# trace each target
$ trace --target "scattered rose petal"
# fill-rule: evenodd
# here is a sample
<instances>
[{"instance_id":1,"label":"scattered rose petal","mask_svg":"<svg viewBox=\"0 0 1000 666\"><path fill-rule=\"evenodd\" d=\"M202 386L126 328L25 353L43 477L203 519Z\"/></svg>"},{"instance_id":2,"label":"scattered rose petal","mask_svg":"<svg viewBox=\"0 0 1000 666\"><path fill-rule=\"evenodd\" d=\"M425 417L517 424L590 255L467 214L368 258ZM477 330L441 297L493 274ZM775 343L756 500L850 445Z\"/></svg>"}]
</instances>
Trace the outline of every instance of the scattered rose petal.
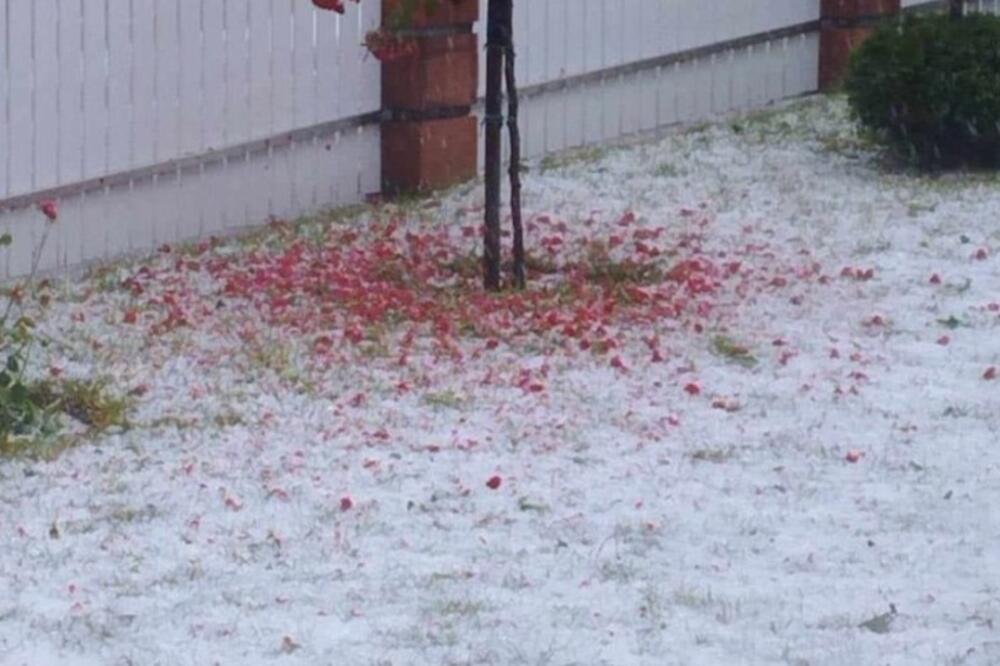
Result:
<instances>
[{"instance_id":1,"label":"scattered rose petal","mask_svg":"<svg viewBox=\"0 0 1000 666\"><path fill-rule=\"evenodd\" d=\"M853 449L848 451L845 457L846 461L850 463L858 463L865 453L855 449Z\"/></svg>"},{"instance_id":2,"label":"scattered rose petal","mask_svg":"<svg viewBox=\"0 0 1000 666\"><path fill-rule=\"evenodd\" d=\"M486 482L486 486L491 489L495 490L499 489L502 483L501 477L497 475L494 475Z\"/></svg>"}]
</instances>

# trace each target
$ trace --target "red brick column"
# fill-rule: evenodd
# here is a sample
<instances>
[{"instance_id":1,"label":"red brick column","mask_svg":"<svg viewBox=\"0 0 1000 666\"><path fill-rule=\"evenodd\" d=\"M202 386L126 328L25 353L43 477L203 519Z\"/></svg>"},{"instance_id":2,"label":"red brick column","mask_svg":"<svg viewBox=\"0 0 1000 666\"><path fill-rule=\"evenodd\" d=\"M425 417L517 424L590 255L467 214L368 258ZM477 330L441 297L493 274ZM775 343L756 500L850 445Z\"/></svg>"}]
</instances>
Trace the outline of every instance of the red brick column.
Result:
<instances>
[{"instance_id":1,"label":"red brick column","mask_svg":"<svg viewBox=\"0 0 1000 666\"><path fill-rule=\"evenodd\" d=\"M819 90L828 90L836 85L843 77L846 72L851 51L870 35L878 22L888 16L898 14L900 10L900 0L821 0L821 25L819 75Z\"/></svg>"},{"instance_id":2,"label":"red brick column","mask_svg":"<svg viewBox=\"0 0 1000 666\"><path fill-rule=\"evenodd\" d=\"M382 186L385 193L427 190L448 186L475 177L477 168L477 119L470 113L478 88L478 44L472 28L479 15L479 0L439 0L437 11L429 15L418 9L409 25L397 33L402 39L415 41L414 48L404 57L382 62L382 103L387 119L382 125ZM383 15L387 20L400 0L382 0Z\"/></svg>"}]
</instances>

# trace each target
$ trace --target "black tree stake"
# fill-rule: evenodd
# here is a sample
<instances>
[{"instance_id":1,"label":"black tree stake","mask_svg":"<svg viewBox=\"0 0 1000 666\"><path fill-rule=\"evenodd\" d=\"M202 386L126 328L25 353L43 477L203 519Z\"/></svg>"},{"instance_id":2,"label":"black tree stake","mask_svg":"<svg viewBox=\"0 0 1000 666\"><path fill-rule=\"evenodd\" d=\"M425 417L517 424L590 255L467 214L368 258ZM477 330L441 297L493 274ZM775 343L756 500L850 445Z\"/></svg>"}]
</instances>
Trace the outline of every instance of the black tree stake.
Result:
<instances>
[{"instance_id":1,"label":"black tree stake","mask_svg":"<svg viewBox=\"0 0 1000 666\"><path fill-rule=\"evenodd\" d=\"M521 190L520 167L521 158L520 135L518 120L519 104L515 71L515 56L513 29L513 0L504 0L504 28L506 33L505 68L506 91L508 102L508 125L510 145L510 162L509 167L510 189L510 203L513 233L513 283L516 289L525 289L526 283L524 238L521 205Z\"/></svg>"},{"instance_id":2,"label":"black tree stake","mask_svg":"<svg viewBox=\"0 0 1000 666\"><path fill-rule=\"evenodd\" d=\"M501 135L503 122L502 87L503 61L506 41L503 30L505 5L509 5L512 0L489 0L486 44L487 54L485 116L485 177L484 264L484 286L487 291L499 291L501 284L500 212L502 158L501 153Z\"/></svg>"}]
</instances>

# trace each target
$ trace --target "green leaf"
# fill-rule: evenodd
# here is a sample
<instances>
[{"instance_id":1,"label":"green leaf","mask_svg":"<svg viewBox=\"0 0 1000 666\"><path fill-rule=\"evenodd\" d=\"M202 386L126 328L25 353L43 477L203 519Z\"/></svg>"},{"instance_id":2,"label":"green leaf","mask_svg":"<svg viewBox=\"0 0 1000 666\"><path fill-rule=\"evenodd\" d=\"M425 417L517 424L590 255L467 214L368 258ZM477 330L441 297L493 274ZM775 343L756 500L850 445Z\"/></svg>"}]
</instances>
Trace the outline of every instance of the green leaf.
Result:
<instances>
[{"instance_id":1,"label":"green leaf","mask_svg":"<svg viewBox=\"0 0 1000 666\"><path fill-rule=\"evenodd\" d=\"M9 233L5 233L0 236L0 247L9 246L13 243L13 236Z\"/></svg>"},{"instance_id":2,"label":"green leaf","mask_svg":"<svg viewBox=\"0 0 1000 666\"><path fill-rule=\"evenodd\" d=\"M748 368L756 366L758 362L749 349L724 336L716 336L712 342L713 351L728 360Z\"/></svg>"},{"instance_id":3,"label":"green leaf","mask_svg":"<svg viewBox=\"0 0 1000 666\"><path fill-rule=\"evenodd\" d=\"M20 364L18 358L16 354L13 354L8 357L6 365L8 371L12 373L17 373L20 369Z\"/></svg>"},{"instance_id":4,"label":"green leaf","mask_svg":"<svg viewBox=\"0 0 1000 666\"><path fill-rule=\"evenodd\" d=\"M10 388L10 396L12 401L16 403L30 404L29 397L29 393L27 387L25 387L23 383L17 382Z\"/></svg>"},{"instance_id":5,"label":"green leaf","mask_svg":"<svg viewBox=\"0 0 1000 666\"><path fill-rule=\"evenodd\" d=\"M889 612L877 615L859 624L859 628L862 628L877 634L885 634L890 632L892 623L895 617L894 613Z\"/></svg>"}]
</instances>

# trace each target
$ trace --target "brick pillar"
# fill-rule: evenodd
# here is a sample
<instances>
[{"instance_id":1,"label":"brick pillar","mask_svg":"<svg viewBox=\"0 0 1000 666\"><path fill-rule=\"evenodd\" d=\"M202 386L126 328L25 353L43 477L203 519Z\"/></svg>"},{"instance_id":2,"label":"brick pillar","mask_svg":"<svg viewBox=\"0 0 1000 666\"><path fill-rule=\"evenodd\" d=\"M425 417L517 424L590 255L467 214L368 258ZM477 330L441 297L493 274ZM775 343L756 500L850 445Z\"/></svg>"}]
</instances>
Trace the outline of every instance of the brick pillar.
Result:
<instances>
[{"instance_id":1,"label":"brick pillar","mask_svg":"<svg viewBox=\"0 0 1000 666\"><path fill-rule=\"evenodd\" d=\"M388 194L445 187L475 177L477 168L477 119L471 113L478 86L478 44L472 28L479 15L479 0L439 0L437 11L431 14L417 10L411 23L398 33L401 38L414 41L414 46L405 57L384 61L382 67L382 105L387 119L382 125L382 189ZM388 20L399 0L382 0L383 16Z\"/></svg>"},{"instance_id":2,"label":"brick pillar","mask_svg":"<svg viewBox=\"0 0 1000 666\"><path fill-rule=\"evenodd\" d=\"M901 0L821 0L821 27L819 73L819 90L828 90L836 85L846 73L850 52L872 33L876 24L888 16L899 14Z\"/></svg>"}]
</instances>

